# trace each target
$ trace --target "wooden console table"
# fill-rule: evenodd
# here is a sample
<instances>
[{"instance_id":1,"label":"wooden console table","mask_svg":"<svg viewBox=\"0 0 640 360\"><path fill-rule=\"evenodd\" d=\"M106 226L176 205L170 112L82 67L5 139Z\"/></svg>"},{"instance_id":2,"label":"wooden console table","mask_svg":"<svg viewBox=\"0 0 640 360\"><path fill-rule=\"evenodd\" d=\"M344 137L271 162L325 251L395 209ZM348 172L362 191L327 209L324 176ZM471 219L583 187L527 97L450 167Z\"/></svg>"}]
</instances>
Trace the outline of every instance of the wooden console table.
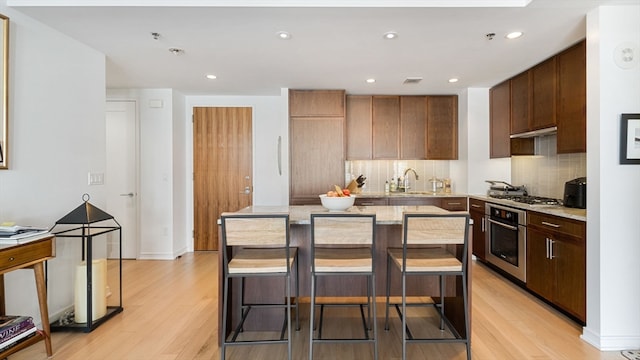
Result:
<instances>
[{"instance_id":1,"label":"wooden console table","mask_svg":"<svg viewBox=\"0 0 640 360\"><path fill-rule=\"evenodd\" d=\"M33 336L11 347L5 351L0 353L0 359L4 359L10 355L42 340L45 342L46 352L50 358L53 354L51 341L44 269L44 262L49 259L55 257L55 237L49 233L40 237L37 237L30 241L11 245L3 244L0 245L0 314L5 316L5 305L4 274L15 270L32 268L34 272L41 318L42 326L42 332L38 332Z\"/></svg>"}]
</instances>

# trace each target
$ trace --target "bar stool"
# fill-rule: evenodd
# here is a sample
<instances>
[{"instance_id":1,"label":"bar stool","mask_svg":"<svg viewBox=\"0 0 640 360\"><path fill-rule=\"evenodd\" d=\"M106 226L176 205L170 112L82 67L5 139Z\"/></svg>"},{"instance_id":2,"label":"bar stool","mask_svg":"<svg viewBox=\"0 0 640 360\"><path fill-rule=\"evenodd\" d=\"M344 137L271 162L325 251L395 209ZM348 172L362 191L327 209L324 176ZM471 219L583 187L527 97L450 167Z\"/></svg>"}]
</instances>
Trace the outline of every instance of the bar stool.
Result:
<instances>
[{"instance_id":1,"label":"bar stool","mask_svg":"<svg viewBox=\"0 0 640 360\"><path fill-rule=\"evenodd\" d=\"M289 224L289 214L275 213L262 214L222 213L221 220L222 245L224 268L224 284L221 359L225 359L226 347L232 345L287 344L288 360L292 359L292 335L291 316L292 308L296 308L296 330L300 329L299 325L298 304L299 295L298 254L296 247L290 247ZM238 334L244 330L244 323L250 311L255 308L283 308L286 312L279 339L255 340L237 340ZM245 285L244 279L250 277L280 277L285 279L284 303L275 304L267 303L245 303L244 289ZM232 278L240 279L241 316L238 324L228 340L227 334L229 285ZM295 272L296 284L296 303L292 306L291 293L291 272ZM285 330L288 334L285 340Z\"/></svg>"},{"instance_id":2,"label":"bar stool","mask_svg":"<svg viewBox=\"0 0 640 360\"><path fill-rule=\"evenodd\" d=\"M311 286L309 360L313 359L313 343L342 342L353 343L370 342L374 344L374 359L378 359L376 313L375 270L375 228L376 214L340 213L311 213ZM331 304L331 306L359 306L364 328L364 338L338 338L326 339L322 338L322 328L324 307L329 304L321 304L317 338L314 336L317 287L316 279L320 276L366 276L369 280L367 286L367 300L368 322L365 318L363 307L366 304ZM372 327L373 337L368 335Z\"/></svg>"},{"instance_id":3,"label":"bar stool","mask_svg":"<svg viewBox=\"0 0 640 360\"><path fill-rule=\"evenodd\" d=\"M466 344L467 359L471 359L468 303L467 272L468 230L469 214L440 214L412 213L404 212L403 217L403 248L388 248L387 253L387 274L386 295L385 330L389 330L389 312L390 300L391 268L395 267L400 270L402 277L402 311L398 304L394 304L402 321L402 360L406 359L406 343L462 342ZM415 338L407 326L407 306L431 306L435 308L440 318L439 328L442 336L445 329L445 323L451 333L449 337L423 338ZM464 313L464 337L456 330L444 313L445 299L445 275L461 276L462 280L462 286ZM433 303L407 304L407 276L426 276L435 275L439 277L440 289L440 303ZM455 253L450 250L452 245L462 245L461 260L457 258Z\"/></svg>"}]
</instances>

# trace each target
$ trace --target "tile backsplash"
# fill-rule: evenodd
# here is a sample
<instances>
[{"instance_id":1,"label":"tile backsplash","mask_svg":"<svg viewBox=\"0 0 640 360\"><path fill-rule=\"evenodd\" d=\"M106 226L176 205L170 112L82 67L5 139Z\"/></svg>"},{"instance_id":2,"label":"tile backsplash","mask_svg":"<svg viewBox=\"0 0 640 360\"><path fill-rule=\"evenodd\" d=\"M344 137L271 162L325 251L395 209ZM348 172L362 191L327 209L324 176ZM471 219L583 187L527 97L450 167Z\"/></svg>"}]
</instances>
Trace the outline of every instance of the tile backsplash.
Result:
<instances>
[{"instance_id":1,"label":"tile backsplash","mask_svg":"<svg viewBox=\"0 0 640 360\"><path fill-rule=\"evenodd\" d=\"M566 181L586 176L586 153L562 154L557 154L556 149L557 135L552 135L535 138L535 156L515 156L511 158L511 183L515 185L525 185L530 195L542 196L560 199L562 199L564 192L564 185Z\"/></svg>"},{"instance_id":2,"label":"tile backsplash","mask_svg":"<svg viewBox=\"0 0 640 360\"><path fill-rule=\"evenodd\" d=\"M385 182L404 175L406 169L413 168L418 175L419 179L415 180L412 172L408 173L411 191L430 191L430 186L429 179L435 176L440 179L449 178L449 161L445 160L359 160L345 161L345 183L348 184L352 179L356 179L361 174L367 178L365 185L362 190L363 193L377 193L384 192Z\"/></svg>"}]
</instances>

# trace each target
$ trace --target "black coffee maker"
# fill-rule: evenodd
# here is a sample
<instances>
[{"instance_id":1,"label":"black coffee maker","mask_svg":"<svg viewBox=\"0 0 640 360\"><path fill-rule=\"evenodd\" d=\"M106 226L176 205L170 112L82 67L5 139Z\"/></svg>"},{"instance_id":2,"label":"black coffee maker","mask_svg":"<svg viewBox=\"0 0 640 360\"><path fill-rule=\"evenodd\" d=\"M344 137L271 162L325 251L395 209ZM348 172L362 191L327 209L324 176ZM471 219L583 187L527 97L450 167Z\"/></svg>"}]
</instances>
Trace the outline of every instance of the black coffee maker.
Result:
<instances>
[{"instance_id":1,"label":"black coffee maker","mask_svg":"<svg viewBox=\"0 0 640 360\"><path fill-rule=\"evenodd\" d=\"M567 207L585 209L586 207L586 191L587 184L586 177L581 177L566 182L564 190L564 197L563 201L565 206Z\"/></svg>"}]
</instances>

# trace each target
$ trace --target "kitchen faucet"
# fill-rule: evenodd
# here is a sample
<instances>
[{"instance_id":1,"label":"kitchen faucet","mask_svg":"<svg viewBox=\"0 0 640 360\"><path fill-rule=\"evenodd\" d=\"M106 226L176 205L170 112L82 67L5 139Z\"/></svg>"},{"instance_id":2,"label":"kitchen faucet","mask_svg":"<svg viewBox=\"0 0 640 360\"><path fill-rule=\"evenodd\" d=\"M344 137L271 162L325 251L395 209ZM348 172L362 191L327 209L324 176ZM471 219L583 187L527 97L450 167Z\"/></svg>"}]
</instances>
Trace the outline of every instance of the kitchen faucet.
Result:
<instances>
[{"instance_id":1,"label":"kitchen faucet","mask_svg":"<svg viewBox=\"0 0 640 360\"><path fill-rule=\"evenodd\" d=\"M416 171L412 168L409 168L405 170L404 175L404 191L407 192L410 187L409 184L409 177L406 175L410 172L408 171L412 171L415 177L416 181L420 178L419 177Z\"/></svg>"}]
</instances>

